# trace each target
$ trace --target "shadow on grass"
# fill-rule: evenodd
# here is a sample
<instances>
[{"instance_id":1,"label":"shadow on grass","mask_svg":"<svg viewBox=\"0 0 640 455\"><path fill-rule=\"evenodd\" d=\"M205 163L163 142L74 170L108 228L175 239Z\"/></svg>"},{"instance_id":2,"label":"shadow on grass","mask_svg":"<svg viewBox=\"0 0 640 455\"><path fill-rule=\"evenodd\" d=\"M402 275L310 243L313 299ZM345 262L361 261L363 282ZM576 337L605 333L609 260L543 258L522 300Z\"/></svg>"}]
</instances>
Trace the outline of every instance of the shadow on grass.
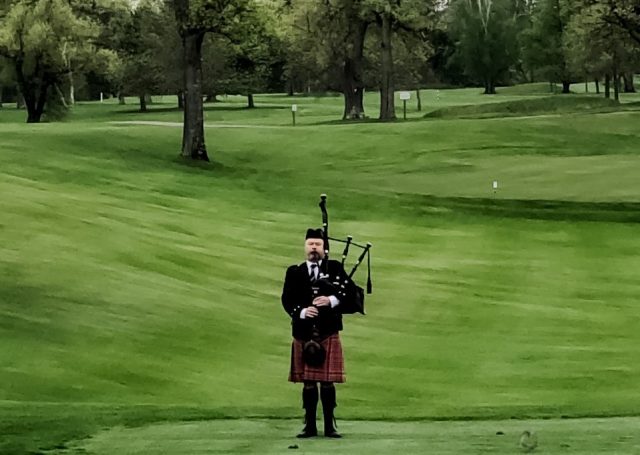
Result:
<instances>
[{"instance_id":1,"label":"shadow on grass","mask_svg":"<svg viewBox=\"0 0 640 455\"><path fill-rule=\"evenodd\" d=\"M442 211L465 214L496 217L562 221L579 221L640 223L640 202L587 202L556 200L525 200L457 197L440 197L428 195L402 195L403 199L418 209L422 215L429 216Z\"/></svg>"},{"instance_id":2,"label":"shadow on grass","mask_svg":"<svg viewBox=\"0 0 640 455\"><path fill-rule=\"evenodd\" d=\"M283 105L270 105L262 106L258 105L252 108L250 108L244 105L231 105L219 103L204 103L204 112L226 111L235 112L245 111L282 110L287 110L291 107ZM161 113L183 112L183 109L176 107L155 107L151 106L144 112L140 111L140 109L129 109L117 111L117 114L138 114L143 115Z\"/></svg>"},{"instance_id":3,"label":"shadow on grass","mask_svg":"<svg viewBox=\"0 0 640 455\"><path fill-rule=\"evenodd\" d=\"M202 173L204 175L214 175L218 177L243 178L247 178L258 173L258 171L252 168L246 167L233 167L223 163L219 162L214 159L208 162L206 161L196 160L178 155L171 160L172 163L185 170L189 170Z\"/></svg>"},{"instance_id":4,"label":"shadow on grass","mask_svg":"<svg viewBox=\"0 0 640 455\"><path fill-rule=\"evenodd\" d=\"M304 126L322 126L343 125L366 124L392 124L411 123L416 122L425 121L426 119L422 117L411 117L404 120L401 115L395 118L397 119L387 120L382 120L375 118L371 118L351 120L346 120L340 119L323 121L306 124Z\"/></svg>"}]
</instances>

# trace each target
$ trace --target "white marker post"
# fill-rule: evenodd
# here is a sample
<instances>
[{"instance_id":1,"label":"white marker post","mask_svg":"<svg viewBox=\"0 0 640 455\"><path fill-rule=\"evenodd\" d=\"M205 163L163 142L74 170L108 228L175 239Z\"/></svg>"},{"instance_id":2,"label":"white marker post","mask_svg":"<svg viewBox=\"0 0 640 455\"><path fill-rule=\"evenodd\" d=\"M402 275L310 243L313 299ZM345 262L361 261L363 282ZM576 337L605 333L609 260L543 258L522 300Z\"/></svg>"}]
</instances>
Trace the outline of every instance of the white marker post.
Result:
<instances>
[{"instance_id":1,"label":"white marker post","mask_svg":"<svg viewBox=\"0 0 640 455\"><path fill-rule=\"evenodd\" d=\"M402 91L404 92L400 92L400 98L403 102L403 117L405 121L406 119L406 104L408 99L409 101L411 94L410 96L410 92L406 91Z\"/></svg>"},{"instance_id":2,"label":"white marker post","mask_svg":"<svg viewBox=\"0 0 640 455\"><path fill-rule=\"evenodd\" d=\"M493 190L495 194L498 188L498 182L499 181L495 180L493 182Z\"/></svg>"},{"instance_id":3,"label":"white marker post","mask_svg":"<svg viewBox=\"0 0 640 455\"><path fill-rule=\"evenodd\" d=\"M103 96L103 92L100 92L100 102L103 103L103 98L104 100Z\"/></svg>"},{"instance_id":4,"label":"white marker post","mask_svg":"<svg viewBox=\"0 0 640 455\"><path fill-rule=\"evenodd\" d=\"M296 119L297 105L295 104L294 103L291 107L293 122L293 126L297 125L296 124Z\"/></svg>"}]
</instances>

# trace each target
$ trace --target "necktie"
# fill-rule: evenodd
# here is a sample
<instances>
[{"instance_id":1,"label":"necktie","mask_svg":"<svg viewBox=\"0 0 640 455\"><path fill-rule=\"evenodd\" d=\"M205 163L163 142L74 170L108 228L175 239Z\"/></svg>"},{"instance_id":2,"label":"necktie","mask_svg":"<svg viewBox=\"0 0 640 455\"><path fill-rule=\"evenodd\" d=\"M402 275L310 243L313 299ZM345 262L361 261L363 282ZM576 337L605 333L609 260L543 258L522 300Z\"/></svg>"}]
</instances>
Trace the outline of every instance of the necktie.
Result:
<instances>
[{"instance_id":1,"label":"necktie","mask_svg":"<svg viewBox=\"0 0 640 455\"><path fill-rule=\"evenodd\" d=\"M313 283L315 282L317 278L316 276L316 272L318 265L314 263L312 264L311 265L311 270L309 276L311 282Z\"/></svg>"}]
</instances>

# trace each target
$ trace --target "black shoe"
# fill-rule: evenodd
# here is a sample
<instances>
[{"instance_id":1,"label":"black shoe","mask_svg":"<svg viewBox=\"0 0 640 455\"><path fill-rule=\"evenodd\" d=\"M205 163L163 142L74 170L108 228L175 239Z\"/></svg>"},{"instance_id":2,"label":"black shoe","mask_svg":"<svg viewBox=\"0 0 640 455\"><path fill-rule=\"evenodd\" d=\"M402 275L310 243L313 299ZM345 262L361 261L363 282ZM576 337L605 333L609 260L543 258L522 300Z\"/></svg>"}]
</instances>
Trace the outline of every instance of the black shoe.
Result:
<instances>
[{"instance_id":1,"label":"black shoe","mask_svg":"<svg viewBox=\"0 0 640 455\"><path fill-rule=\"evenodd\" d=\"M302 432L295 437L300 438L307 438L316 437L318 434L317 429L314 425L314 427L305 426L302 431Z\"/></svg>"},{"instance_id":2,"label":"black shoe","mask_svg":"<svg viewBox=\"0 0 640 455\"><path fill-rule=\"evenodd\" d=\"M330 438L342 438L342 435L337 431L333 425L334 424L327 425L325 424L324 436Z\"/></svg>"}]
</instances>

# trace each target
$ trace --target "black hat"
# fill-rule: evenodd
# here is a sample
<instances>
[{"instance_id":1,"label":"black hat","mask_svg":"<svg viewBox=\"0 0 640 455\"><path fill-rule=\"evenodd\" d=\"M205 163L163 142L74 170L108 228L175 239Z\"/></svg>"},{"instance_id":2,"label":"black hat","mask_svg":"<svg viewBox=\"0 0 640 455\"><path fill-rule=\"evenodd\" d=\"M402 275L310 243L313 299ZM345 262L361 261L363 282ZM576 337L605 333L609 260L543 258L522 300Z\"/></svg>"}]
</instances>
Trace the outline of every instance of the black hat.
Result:
<instances>
[{"instance_id":1,"label":"black hat","mask_svg":"<svg viewBox=\"0 0 640 455\"><path fill-rule=\"evenodd\" d=\"M324 239L323 229L317 229L309 228L307 231L306 235L305 240L310 238L315 239Z\"/></svg>"}]
</instances>

